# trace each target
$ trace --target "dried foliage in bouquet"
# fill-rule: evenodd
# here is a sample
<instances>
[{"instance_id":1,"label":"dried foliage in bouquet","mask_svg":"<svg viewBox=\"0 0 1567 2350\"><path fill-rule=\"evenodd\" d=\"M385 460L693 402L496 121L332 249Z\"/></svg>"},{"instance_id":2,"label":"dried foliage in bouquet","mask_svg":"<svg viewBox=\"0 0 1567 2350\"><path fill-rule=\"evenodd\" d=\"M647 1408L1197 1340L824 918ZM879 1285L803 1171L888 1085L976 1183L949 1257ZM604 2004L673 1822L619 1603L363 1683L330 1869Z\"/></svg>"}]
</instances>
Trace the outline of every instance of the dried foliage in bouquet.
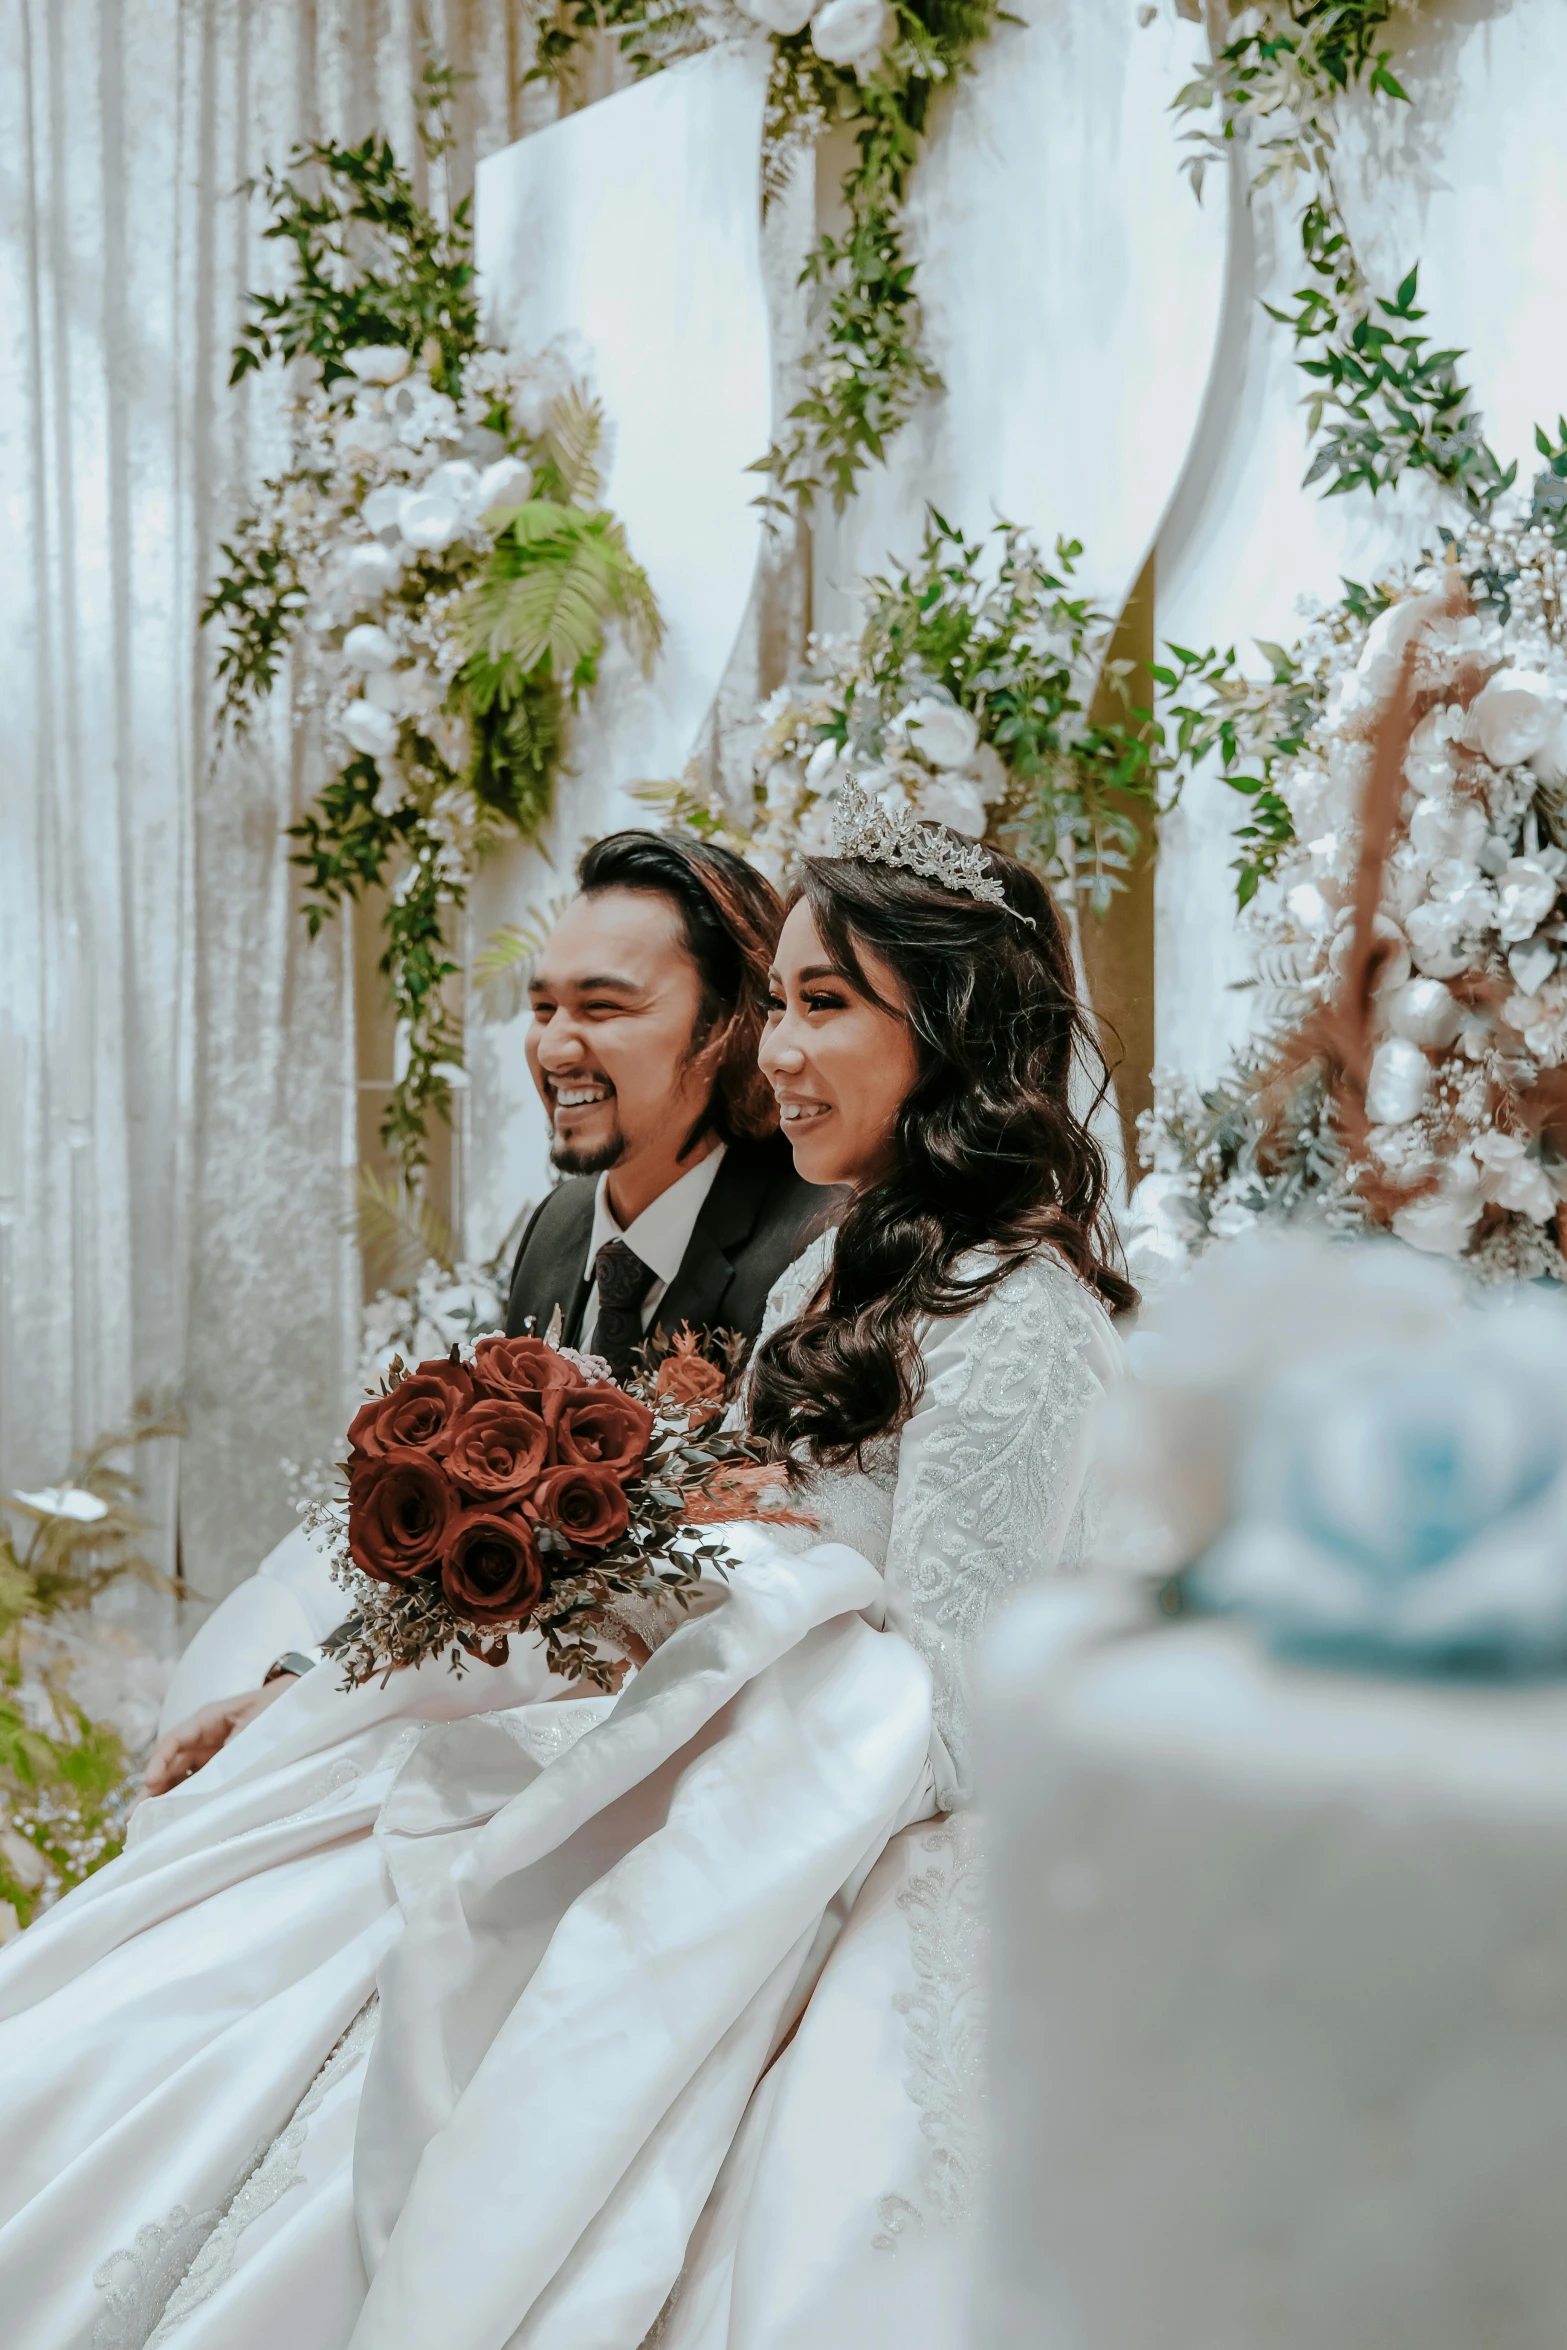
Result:
<instances>
[{"instance_id":1,"label":"dried foliage in bouquet","mask_svg":"<svg viewBox=\"0 0 1567 2350\"><path fill-rule=\"evenodd\" d=\"M457 972L448 929L488 840L508 830L530 838L548 815L570 708L594 687L612 624L649 664L662 636L657 604L617 519L601 506L601 409L558 351L528 362L483 345L466 200L440 221L418 201L411 178L384 137L301 149L261 186L271 217L262 237L287 252L289 274L281 292L256 292L233 361L234 381L266 362L304 364L307 386L293 404L293 454L227 543L202 619L217 632L223 723L243 729L287 671L296 721L318 726L336 771L293 832L311 933L367 887L387 888L382 966L409 1049L389 1098L381 1138L411 1176L423 1164L429 1115L450 1116L450 1073L462 1065L462 1034L446 993Z\"/></svg>"},{"instance_id":2,"label":"dried foliage in bouquet","mask_svg":"<svg viewBox=\"0 0 1567 2350\"><path fill-rule=\"evenodd\" d=\"M617 1385L599 1360L537 1337L480 1339L465 1360L459 1350L406 1371L399 1362L350 1425L346 1499L309 1512L357 1612L333 1644L351 1685L443 1653L458 1672L468 1660L504 1663L511 1635L527 1630L544 1639L550 1669L568 1680L615 1689L627 1665L613 1622L630 1605L688 1606L707 1567L722 1573L726 1555L719 1540L692 1530L701 1522L762 1512L756 1493L739 1489L721 1509L704 1506L713 1478L759 1462L758 1450L745 1435L716 1426L738 1355L711 1361L687 1331L657 1350L634 1394Z\"/></svg>"},{"instance_id":3,"label":"dried foliage in bouquet","mask_svg":"<svg viewBox=\"0 0 1567 2350\"><path fill-rule=\"evenodd\" d=\"M1312 1209L1332 1222L1386 1228L1415 1247L1465 1259L1490 1278L1564 1276L1562 1207L1567 1195L1567 568L1554 444L1540 436L1550 463L1526 518L1485 522L1361 604L1351 626L1342 607L1320 629L1308 661L1318 686L1316 714L1275 776L1286 823L1274 874L1252 913L1265 1032L1221 1087L1203 1097L1164 1083L1144 1135L1155 1170L1134 1198L1132 1251L1146 1273L1259 1221Z\"/></svg>"}]
</instances>

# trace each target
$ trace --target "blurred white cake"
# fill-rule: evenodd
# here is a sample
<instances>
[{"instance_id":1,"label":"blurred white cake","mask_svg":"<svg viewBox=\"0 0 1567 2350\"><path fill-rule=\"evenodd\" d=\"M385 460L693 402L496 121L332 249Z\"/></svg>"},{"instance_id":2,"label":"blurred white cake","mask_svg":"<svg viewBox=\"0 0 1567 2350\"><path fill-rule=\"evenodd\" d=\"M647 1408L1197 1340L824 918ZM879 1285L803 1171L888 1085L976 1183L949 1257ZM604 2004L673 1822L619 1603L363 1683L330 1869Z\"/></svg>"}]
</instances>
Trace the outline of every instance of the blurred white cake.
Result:
<instances>
[{"instance_id":1,"label":"blurred white cake","mask_svg":"<svg viewBox=\"0 0 1567 2350\"><path fill-rule=\"evenodd\" d=\"M984 2350L1558 2350L1567 2337L1567 1680L1482 1686L1335 1671L1275 1661L1246 1623L1216 1617L1162 1621L1149 1599L1086 1584L1028 1595L1002 1620L986 1658L995 1984L991 2060L994 2148Z\"/></svg>"}]
</instances>

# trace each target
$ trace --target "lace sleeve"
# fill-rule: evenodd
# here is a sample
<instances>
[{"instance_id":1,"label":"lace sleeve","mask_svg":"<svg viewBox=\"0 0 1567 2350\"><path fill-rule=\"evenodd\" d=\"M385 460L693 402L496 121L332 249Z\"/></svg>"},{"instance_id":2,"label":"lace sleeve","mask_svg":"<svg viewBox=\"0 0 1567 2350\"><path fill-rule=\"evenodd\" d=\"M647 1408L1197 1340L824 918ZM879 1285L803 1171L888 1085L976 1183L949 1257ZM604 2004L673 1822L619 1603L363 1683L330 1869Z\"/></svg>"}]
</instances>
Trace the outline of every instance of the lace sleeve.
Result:
<instances>
[{"instance_id":1,"label":"lace sleeve","mask_svg":"<svg viewBox=\"0 0 1567 2350\"><path fill-rule=\"evenodd\" d=\"M786 1321L791 1320L809 1304L824 1282L831 1262L837 1229L830 1228L818 1236L783 1272L769 1293L758 1338L758 1344Z\"/></svg>"},{"instance_id":2,"label":"lace sleeve","mask_svg":"<svg viewBox=\"0 0 1567 2350\"><path fill-rule=\"evenodd\" d=\"M919 1404L902 1433L886 1572L889 1619L928 1662L935 1684L934 1764L939 1802L949 1810L969 1795L964 1652L1004 1598L1026 1579L1078 1570L1084 1551L1085 1418L1090 1402L1119 1375L1119 1345L1105 1312L1059 1259L1043 1250L999 1285L972 1313L933 1325L924 1345L926 1382Z\"/></svg>"}]
</instances>

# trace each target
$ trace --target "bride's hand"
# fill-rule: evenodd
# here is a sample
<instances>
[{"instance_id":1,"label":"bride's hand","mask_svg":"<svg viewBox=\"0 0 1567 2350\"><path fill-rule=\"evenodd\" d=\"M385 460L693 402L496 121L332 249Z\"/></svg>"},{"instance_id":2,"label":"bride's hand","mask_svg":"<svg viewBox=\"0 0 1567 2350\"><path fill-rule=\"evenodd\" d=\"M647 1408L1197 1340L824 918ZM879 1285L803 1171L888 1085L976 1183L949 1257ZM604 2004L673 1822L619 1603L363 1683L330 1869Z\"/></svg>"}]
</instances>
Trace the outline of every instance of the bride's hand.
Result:
<instances>
[{"instance_id":1,"label":"bride's hand","mask_svg":"<svg viewBox=\"0 0 1567 2350\"><path fill-rule=\"evenodd\" d=\"M183 1782L213 1758L235 1733L295 1684L286 1674L260 1687L235 1697L208 1704L164 1734L151 1752L144 1774L144 1793L150 1796L162 1795Z\"/></svg>"}]
</instances>

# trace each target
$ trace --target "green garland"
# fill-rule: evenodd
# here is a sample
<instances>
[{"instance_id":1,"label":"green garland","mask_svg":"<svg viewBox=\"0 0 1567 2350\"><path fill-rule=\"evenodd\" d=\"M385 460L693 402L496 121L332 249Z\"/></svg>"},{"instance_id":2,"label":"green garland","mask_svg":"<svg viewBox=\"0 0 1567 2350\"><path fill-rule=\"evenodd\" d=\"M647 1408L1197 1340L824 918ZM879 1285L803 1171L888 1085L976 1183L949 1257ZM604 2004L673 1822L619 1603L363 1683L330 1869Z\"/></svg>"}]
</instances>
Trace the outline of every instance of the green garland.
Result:
<instances>
[{"instance_id":1,"label":"green garland","mask_svg":"<svg viewBox=\"0 0 1567 2350\"><path fill-rule=\"evenodd\" d=\"M295 455L231 538L201 618L218 629L222 724L244 729L294 658L296 710L319 712L345 756L292 832L311 934L367 888L387 890L382 969L407 1050L382 1122L381 1142L417 1183L433 1114L448 1117L464 1037L448 992L459 971L449 932L476 861L501 832L532 839L548 816L570 709L595 687L608 624L618 619L649 664L662 635L655 601L617 520L599 505L601 412L581 387L481 344L468 203L440 222L421 203L388 141L374 135L358 146L311 145L261 183L271 218L263 237L286 247L291 267L282 292L256 292L232 362L235 382L266 362L307 364L312 387L295 405ZM429 518L432 497L458 516L449 532ZM353 658L371 666L356 689ZM422 522L408 505L426 491ZM488 506L481 484L501 477Z\"/></svg>"},{"instance_id":2,"label":"green garland","mask_svg":"<svg viewBox=\"0 0 1567 2350\"><path fill-rule=\"evenodd\" d=\"M842 234L823 233L805 261L800 282L811 288L816 334L806 365L807 390L785 418L787 429L753 468L768 482L759 503L772 518L809 513L823 495L840 512L938 378L923 351L914 265L907 252L903 211L908 182L928 131L935 92L972 69L975 53L1007 14L998 0L888 0L883 46L856 68L825 59L813 42L811 23L771 37L773 58L766 110L764 192L777 193L792 155L833 123L853 126L856 153L840 190L848 221ZM535 20L537 48L531 77L566 86L577 69L584 43L601 30L610 31L640 76L740 31L755 34L756 20L726 6L700 13L659 0L541 0Z\"/></svg>"},{"instance_id":3,"label":"green garland","mask_svg":"<svg viewBox=\"0 0 1567 2350\"><path fill-rule=\"evenodd\" d=\"M1411 472L1427 472L1482 522L1517 479L1517 465L1503 467L1483 434L1474 398L1459 372L1462 350L1432 346L1418 302L1418 266L1411 268L1390 296L1377 295L1367 283L1345 220L1335 178L1339 104L1356 87L1390 103L1409 104L1385 36L1395 17L1411 14L1421 0L1224 0L1239 30L1172 102L1177 117L1189 118L1187 170L1200 197L1205 171L1240 144L1247 150L1249 186L1310 184L1298 228L1308 282L1268 314L1290 331L1306 389L1307 431L1314 446L1302 486L1322 484L1329 497L1362 488L1374 496ZM1252 802L1237 831L1237 898L1244 907L1294 839L1289 809L1274 785L1277 767L1298 753L1318 712L1312 687L1295 654L1276 644L1258 643L1273 675L1261 684L1242 673L1234 649L1172 647L1154 675L1168 710L1156 729L1155 759L1177 783L1215 753L1221 779ZM1379 591L1347 582L1341 621L1350 628L1381 609ZM1567 501L1567 466L1553 476ZM1553 445L1540 433L1541 453L1554 462Z\"/></svg>"}]
</instances>

